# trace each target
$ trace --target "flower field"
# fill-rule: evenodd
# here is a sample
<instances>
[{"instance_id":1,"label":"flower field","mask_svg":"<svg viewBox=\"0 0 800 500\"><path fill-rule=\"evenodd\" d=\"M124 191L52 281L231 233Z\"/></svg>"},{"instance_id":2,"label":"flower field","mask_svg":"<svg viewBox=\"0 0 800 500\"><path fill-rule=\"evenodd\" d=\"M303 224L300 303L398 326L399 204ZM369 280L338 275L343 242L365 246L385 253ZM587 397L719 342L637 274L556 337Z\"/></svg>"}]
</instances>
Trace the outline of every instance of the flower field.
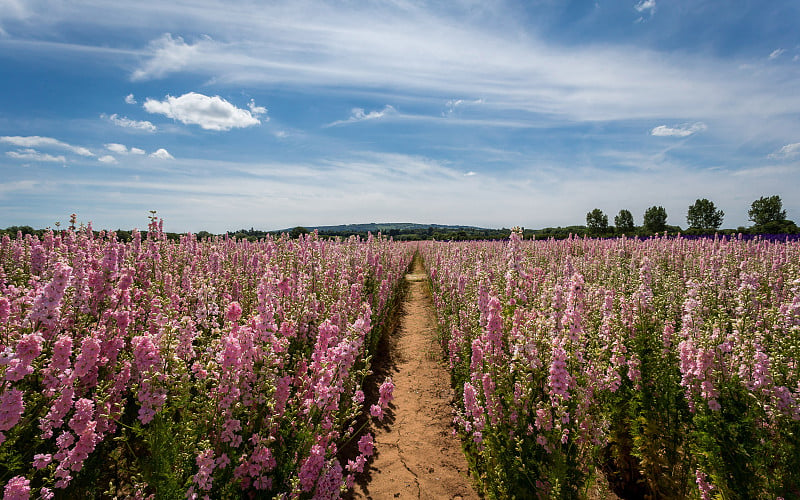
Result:
<instances>
[{"instance_id":1,"label":"flower field","mask_svg":"<svg viewBox=\"0 0 800 500\"><path fill-rule=\"evenodd\" d=\"M256 243L217 237L200 241L190 234L177 242L167 240L158 221L153 220L145 237L135 232L131 243L118 243L113 233L93 233L91 229L49 232L40 240L32 236L4 237L0 246L0 478L6 498L89 498L93 497L220 498L242 497L335 498L350 485L373 451L372 436L353 428L357 417L365 413L362 385L382 329L399 300L400 284L415 249L380 238L326 242L313 235L296 240L267 238ZM391 379L381 385L379 400L368 412L379 419L392 397ZM339 448L358 438L358 456L349 460L339 457Z\"/></svg>"},{"instance_id":2,"label":"flower field","mask_svg":"<svg viewBox=\"0 0 800 500\"><path fill-rule=\"evenodd\" d=\"M402 280L416 250L425 260L439 324L439 338L457 397L455 421L477 483L488 498L585 498L598 478L622 498L800 498L800 242L772 240L652 238L646 239L522 241L516 233L504 242L423 242L414 246L385 239L323 241L315 235L250 242L220 237L199 240L191 234L170 242L155 219L145 235L135 232L131 243L118 242L114 234L81 229L46 233L41 239L20 235L0 241L0 481L6 498L337 498L352 485L374 452L373 439L360 428L365 418L382 419L392 397L392 379L382 381L375 404L366 403L363 386L378 344L402 298Z\"/></svg>"},{"instance_id":3,"label":"flower field","mask_svg":"<svg viewBox=\"0 0 800 500\"><path fill-rule=\"evenodd\" d=\"M644 241L624 239L606 240L522 241L513 233L510 242L426 243L420 245L429 273L445 351L459 401L456 422L467 442L467 456L489 498L528 498L534 490L540 498L583 498L596 475L604 474L611 489L624 498L800 498L800 243L730 239L652 238Z\"/></svg>"}]
</instances>

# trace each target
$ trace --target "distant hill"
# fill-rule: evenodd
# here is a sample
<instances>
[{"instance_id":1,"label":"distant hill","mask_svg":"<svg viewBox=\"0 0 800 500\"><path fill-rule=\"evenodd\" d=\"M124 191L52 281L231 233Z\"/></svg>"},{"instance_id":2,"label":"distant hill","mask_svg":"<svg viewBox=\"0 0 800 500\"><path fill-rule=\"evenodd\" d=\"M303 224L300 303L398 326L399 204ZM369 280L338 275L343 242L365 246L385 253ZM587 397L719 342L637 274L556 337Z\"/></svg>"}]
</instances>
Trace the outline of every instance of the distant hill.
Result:
<instances>
[{"instance_id":1,"label":"distant hill","mask_svg":"<svg viewBox=\"0 0 800 500\"><path fill-rule=\"evenodd\" d=\"M487 229L474 226L449 225L433 224L403 223L365 223L363 224L350 224L327 226L304 226L310 231L318 230L321 233L360 233L371 232L375 233L379 232L386 233L392 230L401 231L405 232L419 230L427 230L430 226L435 230L482 230ZM291 231L292 227L283 231Z\"/></svg>"},{"instance_id":2,"label":"distant hill","mask_svg":"<svg viewBox=\"0 0 800 500\"><path fill-rule=\"evenodd\" d=\"M380 233L398 240L424 240L428 239L447 240L494 239L503 239L508 237L510 229L491 229L474 226L408 223L364 223L360 224L351 224L324 226L307 226L290 228L268 232L274 235L287 232L291 237L295 237L305 232L317 231L322 237L343 237L355 236L366 238L369 233L376 235ZM232 236L253 239L265 236L266 232L243 229L232 234Z\"/></svg>"}]
</instances>

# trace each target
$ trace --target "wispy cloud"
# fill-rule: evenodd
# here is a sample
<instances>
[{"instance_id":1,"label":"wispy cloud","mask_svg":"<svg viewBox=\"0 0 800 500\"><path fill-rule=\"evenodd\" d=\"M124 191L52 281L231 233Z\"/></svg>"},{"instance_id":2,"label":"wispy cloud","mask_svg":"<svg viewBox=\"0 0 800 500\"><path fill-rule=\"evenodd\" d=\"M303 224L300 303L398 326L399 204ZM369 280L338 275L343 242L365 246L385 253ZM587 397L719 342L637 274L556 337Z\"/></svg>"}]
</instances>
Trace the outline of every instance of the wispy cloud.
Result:
<instances>
[{"instance_id":1,"label":"wispy cloud","mask_svg":"<svg viewBox=\"0 0 800 500\"><path fill-rule=\"evenodd\" d=\"M784 146L776 152L768 155L769 158L774 159L778 159L782 160L787 159L792 159L800 156L800 143L792 143Z\"/></svg>"},{"instance_id":2,"label":"wispy cloud","mask_svg":"<svg viewBox=\"0 0 800 500\"><path fill-rule=\"evenodd\" d=\"M363 108L352 108L350 117L348 119L335 121L326 125L328 127L364 121L381 119L389 115L396 114L397 112L393 106L386 104L382 110L371 111L367 114Z\"/></svg>"},{"instance_id":3,"label":"wispy cloud","mask_svg":"<svg viewBox=\"0 0 800 500\"><path fill-rule=\"evenodd\" d=\"M43 162L66 163L66 158L62 155L56 156L44 153L29 148L15 151L10 151L6 152L6 155L15 159L29 161Z\"/></svg>"},{"instance_id":4,"label":"wispy cloud","mask_svg":"<svg viewBox=\"0 0 800 500\"><path fill-rule=\"evenodd\" d=\"M258 116L263 115L267 113L267 108L262 106L257 106L252 98L248 104L248 108L253 116ZM267 121L270 119L266 116L265 119Z\"/></svg>"},{"instance_id":5,"label":"wispy cloud","mask_svg":"<svg viewBox=\"0 0 800 500\"><path fill-rule=\"evenodd\" d=\"M707 130L707 125L701 122L697 122L692 124L685 124L673 127L669 127L665 125L657 126L651 130L651 135L663 137L685 137Z\"/></svg>"},{"instance_id":6,"label":"wispy cloud","mask_svg":"<svg viewBox=\"0 0 800 500\"><path fill-rule=\"evenodd\" d=\"M778 58L784 53L785 53L785 49L781 48L778 48L771 52L768 57L769 60L774 60Z\"/></svg>"},{"instance_id":7,"label":"wispy cloud","mask_svg":"<svg viewBox=\"0 0 800 500\"><path fill-rule=\"evenodd\" d=\"M108 120L112 123L123 128L128 128L150 132L154 132L158 129L151 121L143 121L133 120L126 117L121 117L116 114L113 114L109 116L105 114L101 114L100 117Z\"/></svg>"},{"instance_id":8,"label":"wispy cloud","mask_svg":"<svg viewBox=\"0 0 800 500\"><path fill-rule=\"evenodd\" d=\"M95 156L90 150L84 147L74 146L51 137L33 136L1 136L0 141L1 142L21 147L30 148L34 148L38 147L42 148L47 147L67 150L72 152L81 156L90 157Z\"/></svg>"},{"instance_id":9,"label":"wispy cloud","mask_svg":"<svg viewBox=\"0 0 800 500\"><path fill-rule=\"evenodd\" d=\"M441 114L444 116L449 116L456 112L457 109L463 107L483 104L484 100L481 98L478 99L470 100L457 99L449 100L445 103L446 110Z\"/></svg>"},{"instance_id":10,"label":"wispy cloud","mask_svg":"<svg viewBox=\"0 0 800 500\"><path fill-rule=\"evenodd\" d=\"M131 73L138 79L159 78L176 72L193 74L221 86L274 85L306 92L310 88L378 91L396 100L425 96L484 96L488 108L581 121L634 119L682 116L706 120L735 117L745 121L748 114L757 112L764 116L800 112L800 95L779 100L773 99L791 75L742 74L739 59L734 63L698 50L674 54L623 43L591 44L563 46L516 27L499 30L470 16L466 9L435 9L413 2L377 2L366 8L308 0L301 2L272 2L262 5L255 16L247 3L231 2L222 7L206 2L166 6L162 1L157 4L165 22L153 24L176 33L211 33L213 37L183 38L167 32L124 56L136 66ZM147 0L123 7L101 4L99 18L127 29L139 19L150 19L155 2ZM647 15L656 9L656 0L633 0L631 10ZM469 22L452 22L453 14ZM87 52L98 47L83 47Z\"/></svg>"},{"instance_id":11,"label":"wispy cloud","mask_svg":"<svg viewBox=\"0 0 800 500\"><path fill-rule=\"evenodd\" d=\"M132 73L131 79L135 81L160 78L184 68L199 54L202 44L211 39L207 37L193 45L188 44L179 36L174 37L169 32L150 42L148 46L150 57L143 65Z\"/></svg>"},{"instance_id":12,"label":"wispy cloud","mask_svg":"<svg viewBox=\"0 0 800 500\"><path fill-rule=\"evenodd\" d=\"M104 155L100 157L99 156L98 161L107 164L114 164L118 163L118 162L114 156L110 155Z\"/></svg>"},{"instance_id":13,"label":"wispy cloud","mask_svg":"<svg viewBox=\"0 0 800 500\"><path fill-rule=\"evenodd\" d=\"M190 92L179 97L167 96L165 100L161 101L149 98L144 102L144 109L150 113L161 114L185 124L193 124L207 130L228 131L234 128L244 128L260 124L261 120L254 115L266 113L266 108L257 107L252 100L250 104L251 108L257 110L253 112L239 108L218 96L211 97L194 92Z\"/></svg>"}]
</instances>

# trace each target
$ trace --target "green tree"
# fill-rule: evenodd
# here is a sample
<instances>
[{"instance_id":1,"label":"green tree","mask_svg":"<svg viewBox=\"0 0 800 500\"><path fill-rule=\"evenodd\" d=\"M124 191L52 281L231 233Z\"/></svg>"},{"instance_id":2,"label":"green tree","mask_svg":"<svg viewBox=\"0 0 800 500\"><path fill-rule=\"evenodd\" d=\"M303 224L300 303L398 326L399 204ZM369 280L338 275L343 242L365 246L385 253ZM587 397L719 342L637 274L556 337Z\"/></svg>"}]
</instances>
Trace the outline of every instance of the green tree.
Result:
<instances>
[{"instance_id":1,"label":"green tree","mask_svg":"<svg viewBox=\"0 0 800 500\"><path fill-rule=\"evenodd\" d=\"M748 213L749 219L754 222L756 226L762 226L768 223L782 221L786 219L786 211L782 209L782 201L778 195L774 195L769 197L761 197L753 202Z\"/></svg>"},{"instance_id":2,"label":"green tree","mask_svg":"<svg viewBox=\"0 0 800 500\"><path fill-rule=\"evenodd\" d=\"M289 234L291 239L296 239L300 237L302 235L308 234L310 232L306 228L301 226L297 226L291 230Z\"/></svg>"},{"instance_id":3,"label":"green tree","mask_svg":"<svg viewBox=\"0 0 800 500\"><path fill-rule=\"evenodd\" d=\"M616 228L618 232L626 232L631 233L634 229L634 222L632 213L626 209L622 209L616 217L615 215L614 221Z\"/></svg>"},{"instance_id":4,"label":"green tree","mask_svg":"<svg viewBox=\"0 0 800 500\"><path fill-rule=\"evenodd\" d=\"M667 214L665 209L661 206L652 206L645 211L643 219L643 225L646 230L650 232L660 232L666 229Z\"/></svg>"},{"instance_id":5,"label":"green tree","mask_svg":"<svg viewBox=\"0 0 800 500\"><path fill-rule=\"evenodd\" d=\"M586 221L589 234L598 235L608 232L608 217L600 209L596 208L586 214Z\"/></svg>"},{"instance_id":6,"label":"green tree","mask_svg":"<svg viewBox=\"0 0 800 500\"><path fill-rule=\"evenodd\" d=\"M713 202L705 198L703 199L697 199L693 205L690 205L687 214L687 222L690 228L697 229L707 230L711 229L716 230L721 226L724 215L723 211L716 208Z\"/></svg>"}]
</instances>

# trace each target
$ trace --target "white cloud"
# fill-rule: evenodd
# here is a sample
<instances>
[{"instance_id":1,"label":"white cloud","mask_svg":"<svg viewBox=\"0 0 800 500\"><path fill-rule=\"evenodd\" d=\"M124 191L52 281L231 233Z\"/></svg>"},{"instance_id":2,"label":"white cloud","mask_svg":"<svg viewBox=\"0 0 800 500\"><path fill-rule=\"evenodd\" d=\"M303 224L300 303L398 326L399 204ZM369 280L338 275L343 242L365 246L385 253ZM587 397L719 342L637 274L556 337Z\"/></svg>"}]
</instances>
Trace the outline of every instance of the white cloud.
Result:
<instances>
[{"instance_id":1,"label":"white cloud","mask_svg":"<svg viewBox=\"0 0 800 500\"><path fill-rule=\"evenodd\" d=\"M778 48L771 52L769 56L768 57L769 60L774 60L781 56L785 51L786 50L782 48Z\"/></svg>"},{"instance_id":2,"label":"white cloud","mask_svg":"<svg viewBox=\"0 0 800 500\"><path fill-rule=\"evenodd\" d=\"M143 155L146 153L143 149L132 147L129 150L127 146L117 143L109 143L105 145L106 149L114 153L119 154L125 155L130 154L139 155Z\"/></svg>"},{"instance_id":3,"label":"white cloud","mask_svg":"<svg viewBox=\"0 0 800 500\"><path fill-rule=\"evenodd\" d=\"M120 154L126 154L128 153L128 149L125 145L116 143L108 143L110 144L105 144L106 149L115 153Z\"/></svg>"},{"instance_id":4,"label":"white cloud","mask_svg":"<svg viewBox=\"0 0 800 500\"><path fill-rule=\"evenodd\" d=\"M128 104L137 104L137 102L134 96L134 94L130 94L125 97L125 102Z\"/></svg>"},{"instance_id":5,"label":"white cloud","mask_svg":"<svg viewBox=\"0 0 800 500\"><path fill-rule=\"evenodd\" d=\"M68 150L76 154L87 157L91 157L95 155L86 148L78 146L74 146L56 139L48 137L34 136L1 136L0 142L2 142L25 148L49 147Z\"/></svg>"},{"instance_id":6,"label":"white cloud","mask_svg":"<svg viewBox=\"0 0 800 500\"><path fill-rule=\"evenodd\" d=\"M367 114L363 108L353 108L351 111L351 115L348 119L335 121L327 125L327 127L363 121L379 119L397 112L393 106L387 104L381 111L372 111Z\"/></svg>"},{"instance_id":7,"label":"white cloud","mask_svg":"<svg viewBox=\"0 0 800 500\"><path fill-rule=\"evenodd\" d=\"M784 146L778 151L767 156L773 159L791 159L800 156L800 143L792 143Z\"/></svg>"},{"instance_id":8,"label":"white cloud","mask_svg":"<svg viewBox=\"0 0 800 500\"><path fill-rule=\"evenodd\" d=\"M144 102L144 109L151 113L161 114L186 124L195 124L206 130L227 131L233 128L244 128L262 123L251 112L237 107L218 96L211 97L194 92L190 92L179 97L166 96L166 100L160 101L149 98Z\"/></svg>"},{"instance_id":9,"label":"white cloud","mask_svg":"<svg viewBox=\"0 0 800 500\"><path fill-rule=\"evenodd\" d=\"M167 149L161 148L150 154L149 156L153 158L165 160L171 160L175 158L166 150Z\"/></svg>"},{"instance_id":10,"label":"white cloud","mask_svg":"<svg viewBox=\"0 0 800 500\"><path fill-rule=\"evenodd\" d=\"M161 37L150 42L148 46L151 58L138 69L132 73L131 79L135 81L164 77L185 67L191 60L196 58L203 44L211 39L207 37L193 45L186 44L181 36L173 37L170 33L166 33Z\"/></svg>"},{"instance_id":11,"label":"white cloud","mask_svg":"<svg viewBox=\"0 0 800 500\"><path fill-rule=\"evenodd\" d=\"M130 119L126 117L119 117L116 113L109 116L101 113L101 118L107 119L114 124L121 127L135 129L150 132L154 132L158 129L154 124L149 121L139 121Z\"/></svg>"},{"instance_id":12,"label":"white cloud","mask_svg":"<svg viewBox=\"0 0 800 500\"><path fill-rule=\"evenodd\" d=\"M642 0L634 6L634 9L639 12L642 13L648 10L651 18L656 9L656 0Z\"/></svg>"},{"instance_id":13,"label":"white cloud","mask_svg":"<svg viewBox=\"0 0 800 500\"><path fill-rule=\"evenodd\" d=\"M267 108L266 108L262 106L257 106L255 103L254 99L251 99L249 103L248 102L248 107L250 111L253 116L257 116L262 115L267 113ZM265 119L268 121L268 118Z\"/></svg>"},{"instance_id":14,"label":"white cloud","mask_svg":"<svg viewBox=\"0 0 800 500\"><path fill-rule=\"evenodd\" d=\"M14 159L44 162L56 162L65 163L66 159L63 155L55 156L37 151L33 149L22 149L17 151L10 151L6 152L6 155Z\"/></svg>"},{"instance_id":15,"label":"white cloud","mask_svg":"<svg viewBox=\"0 0 800 500\"><path fill-rule=\"evenodd\" d=\"M697 122L692 124L685 124L674 127L668 127L665 125L657 126L651 130L651 135L665 137L685 137L707 130L706 124L701 122Z\"/></svg>"},{"instance_id":16,"label":"white cloud","mask_svg":"<svg viewBox=\"0 0 800 500\"><path fill-rule=\"evenodd\" d=\"M98 161L108 164L116 164L117 162L116 158L110 155L105 155L98 158Z\"/></svg>"},{"instance_id":17,"label":"white cloud","mask_svg":"<svg viewBox=\"0 0 800 500\"><path fill-rule=\"evenodd\" d=\"M459 107L467 106L483 104L484 100L481 98L473 100L465 100L461 99L451 100L447 101L445 105L447 109L441 114L444 116L448 116L453 114Z\"/></svg>"},{"instance_id":18,"label":"white cloud","mask_svg":"<svg viewBox=\"0 0 800 500\"><path fill-rule=\"evenodd\" d=\"M477 175L477 173L473 171L469 171L464 174L465 177L469 177Z\"/></svg>"}]
</instances>

